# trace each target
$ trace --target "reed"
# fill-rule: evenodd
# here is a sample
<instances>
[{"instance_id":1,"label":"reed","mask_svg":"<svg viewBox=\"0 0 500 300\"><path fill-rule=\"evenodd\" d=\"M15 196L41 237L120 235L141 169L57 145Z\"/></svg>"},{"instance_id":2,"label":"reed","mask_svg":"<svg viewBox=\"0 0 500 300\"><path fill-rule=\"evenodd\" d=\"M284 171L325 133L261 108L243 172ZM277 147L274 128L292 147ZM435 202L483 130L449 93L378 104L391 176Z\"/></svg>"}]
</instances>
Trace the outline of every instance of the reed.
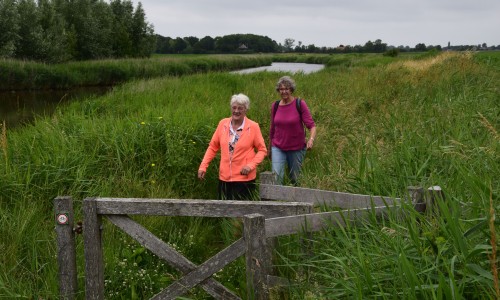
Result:
<instances>
[{"instance_id":1,"label":"reed","mask_svg":"<svg viewBox=\"0 0 500 300\"><path fill-rule=\"evenodd\" d=\"M59 64L49 64L27 61L0 59L0 90L64 89L83 86L109 86L135 79L144 79L165 76L178 76L215 71L228 71L271 64L271 57L264 55L233 55L175 56L162 56L158 55L151 58L135 59L114 59L74 62Z\"/></svg>"},{"instance_id":2,"label":"reed","mask_svg":"<svg viewBox=\"0 0 500 300\"><path fill-rule=\"evenodd\" d=\"M7 132L6 123L7 122L3 121L1 129L0 142L0 146L2 149L5 161L5 166L7 166L8 159L7 150Z\"/></svg>"}]
</instances>

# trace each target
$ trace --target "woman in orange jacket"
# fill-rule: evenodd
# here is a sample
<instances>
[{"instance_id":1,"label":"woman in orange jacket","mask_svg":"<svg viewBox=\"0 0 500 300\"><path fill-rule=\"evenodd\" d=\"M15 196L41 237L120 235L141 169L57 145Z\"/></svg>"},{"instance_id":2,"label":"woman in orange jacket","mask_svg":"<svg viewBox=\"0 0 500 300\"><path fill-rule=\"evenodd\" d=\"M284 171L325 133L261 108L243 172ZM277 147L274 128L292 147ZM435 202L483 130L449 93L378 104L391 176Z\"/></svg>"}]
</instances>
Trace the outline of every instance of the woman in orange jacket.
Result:
<instances>
[{"instance_id":1,"label":"woman in orange jacket","mask_svg":"<svg viewBox=\"0 0 500 300\"><path fill-rule=\"evenodd\" d=\"M220 199L237 200L248 200L252 199L256 187L255 183L257 167L263 160L267 154L266 146L260 129L259 124L247 118L246 114L249 108L250 102L249 97L243 94L232 95L230 103L232 114L231 118L225 118L220 121L207 149L198 171L198 177L200 180L204 179L208 166L220 149L221 153L218 192Z\"/></svg>"}]
</instances>

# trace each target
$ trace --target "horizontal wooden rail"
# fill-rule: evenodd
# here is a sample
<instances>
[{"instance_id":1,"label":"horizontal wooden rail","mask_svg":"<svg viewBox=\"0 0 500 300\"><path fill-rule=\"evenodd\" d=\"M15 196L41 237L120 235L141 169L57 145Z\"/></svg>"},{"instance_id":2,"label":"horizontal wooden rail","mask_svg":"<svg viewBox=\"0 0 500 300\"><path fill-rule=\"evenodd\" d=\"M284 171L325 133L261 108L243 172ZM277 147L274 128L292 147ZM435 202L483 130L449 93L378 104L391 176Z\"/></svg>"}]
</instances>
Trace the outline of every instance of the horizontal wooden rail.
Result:
<instances>
[{"instance_id":1,"label":"horizontal wooden rail","mask_svg":"<svg viewBox=\"0 0 500 300\"><path fill-rule=\"evenodd\" d=\"M346 221L357 221L369 218L369 216L374 212L376 216L380 216L387 212L390 208L386 206L378 207L330 212L308 214L274 218L266 219L265 225L266 226L266 238L295 234L302 232L313 232L322 230L330 226L346 227Z\"/></svg>"},{"instance_id":2,"label":"horizontal wooden rail","mask_svg":"<svg viewBox=\"0 0 500 300\"><path fill-rule=\"evenodd\" d=\"M276 202L252 201L203 200L159 199L123 198L95 198L97 213L100 215L124 214L129 215L150 215L173 216L223 217L242 217L246 215L257 213L263 215L267 218L308 213L311 212L313 204L305 202Z\"/></svg>"},{"instance_id":3,"label":"horizontal wooden rail","mask_svg":"<svg viewBox=\"0 0 500 300\"><path fill-rule=\"evenodd\" d=\"M352 209L382 206L389 206L400 203L401 199L399 198L354 194L339 192L313 189L267 184L260 184L260 198L264 200L280 200L311 203L317 206L337 207L343 209Z\"/></svg>"}]
</instances>

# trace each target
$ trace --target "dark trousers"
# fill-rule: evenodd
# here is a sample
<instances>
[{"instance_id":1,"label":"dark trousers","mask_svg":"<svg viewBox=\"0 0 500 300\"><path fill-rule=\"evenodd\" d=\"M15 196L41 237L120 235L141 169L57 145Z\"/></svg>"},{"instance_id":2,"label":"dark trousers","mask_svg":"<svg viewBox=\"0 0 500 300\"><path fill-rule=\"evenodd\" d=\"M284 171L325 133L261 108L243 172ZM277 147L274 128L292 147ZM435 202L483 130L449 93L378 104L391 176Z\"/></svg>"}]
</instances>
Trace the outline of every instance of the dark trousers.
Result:
<instances>
[{"instance_id":1,"label":"dark trousers","mask_svg":"<svg viewBox=\"0 0 500 300\"><path fill-rule=\"evenodd\" d=\"M255 191L256 187L255 180L248 181L230 182L226 182L219 179L218 191L219 199L226 200L255 200L257 195Z\"/></svg>"}]
</instances>

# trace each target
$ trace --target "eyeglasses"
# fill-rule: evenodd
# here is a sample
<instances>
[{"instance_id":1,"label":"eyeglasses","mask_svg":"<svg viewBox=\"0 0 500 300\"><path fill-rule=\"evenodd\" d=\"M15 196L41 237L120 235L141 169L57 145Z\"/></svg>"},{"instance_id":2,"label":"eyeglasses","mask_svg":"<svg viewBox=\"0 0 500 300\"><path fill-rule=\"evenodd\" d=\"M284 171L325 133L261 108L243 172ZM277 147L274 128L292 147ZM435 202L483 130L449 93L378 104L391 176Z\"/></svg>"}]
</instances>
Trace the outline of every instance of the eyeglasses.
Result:
<instances>
[{"instance_id":1,"label":"eyeglasses","mask_svg":"<svg viewBox=\"0 0 500 300\"><path fill-rule=\"evenodd\" d=\"M230 108L234 111L244 111L247 109L243 106L233 106Z\"/></svg>"},{"instance_id":2,"label":"eyeglasses","mask_svg":"<svg viewBox=\"0 0 500 300\"><path fill-rule=\"evenodd\" d=\"M288 91L291 89L287 88L280 88L277 90L281 92L282 91Z\"/></svg>"}]
</instances>

